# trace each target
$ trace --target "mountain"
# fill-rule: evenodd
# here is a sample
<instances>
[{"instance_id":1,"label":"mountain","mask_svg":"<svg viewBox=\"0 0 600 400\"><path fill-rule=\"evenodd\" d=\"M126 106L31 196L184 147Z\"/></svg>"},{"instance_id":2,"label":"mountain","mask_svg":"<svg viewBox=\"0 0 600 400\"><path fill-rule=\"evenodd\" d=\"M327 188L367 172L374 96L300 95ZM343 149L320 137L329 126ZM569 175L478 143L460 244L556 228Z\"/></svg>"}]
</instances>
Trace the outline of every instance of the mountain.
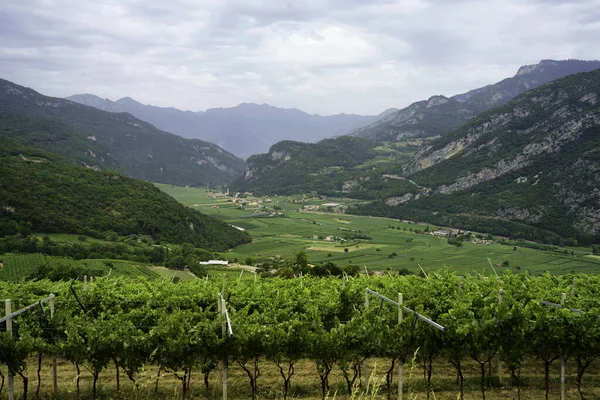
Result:
<instances>
[{"instance_id":1,"label":"mountain","mask_svg":"<svg viewBox=\"0 0 600 400\"><path fill-rule=\"evenodd\" d=\"M499 234L515 238L523 238L555 243L568 239L566 243L582 242L587 243L600 241L600 69L591 72L575 74L549 83L520 95L509 103L485 112L448 135L423 147L404 167L398 170L398 175L413 183L412 187L395 195L370 204L357 207L353 212L419 220L443 225Z\"/></svg>"},{"instance_id":2,"label":"mountain","mask_svg":"<svg viewBox=\"0 0 600 400\"><path fill-rule=\"evenodd\" d=\"M59 154L82 165L95 169L104 170L110 169L132 177L149 181L181 185L204 186L222 185L242 174L244 162L216 145L204 141L186 139L163 131L126 113L107 112L68 100L45 96L34 91L5 80L0 80L0 131L19 138L36 147L41 147Z\"/></svg>"},{"instance_id":3,"label":"mountain","mask_svg":"<svg viewBox=\"0 0 600 400\"><path fill-rule=\"evenodd\" d=\"M209 109L203 112L193 112L142 104L128 97L113 101L88 94L68 96L72 101L91 106L110 112L127 112L140 119L151 123L160 129L188 138L196 138L215 143L234 154L245 158L251 155L266 152L272 144L284 140L292 140L308 142L315 142L324 138L345 134L349 130L374 121L378 117L346 114L328 116L312 115L296 109L283 109L264 104L243 103L235 107Z\"/></svg>"},{"instance_id":4,"label":"mountain","mask_svg":"<svg viewBox=\"0 0 600 400\"><path fill-rule=\"evenodd\" d=\"M282 141L272 146L267 154L252 155L247 161L243 176L229 185L231 191L251 191L256 193L284 195L319 190L320 193L334 193L341 184L337 178L345 176L347 172L367 160L373 158L378 154L375 149L377 142L367 139L343 136L333 139L325 139L315 144L291 141Z\"/></svg>"},{"instance_id":5,"label":"mountain","mask_svg":"<svg viewBox=\"0 0 600 400\"><path fill-rule=\"evenodd\" d=\"M170 243L191 243L199 247L220 251L251 241L248 235L220 221L184 206L151 184L129 178L112 171L96 171L70 163L64 158L41 149L32 147L19 139L0 132L0 223L0 237L24 232L47 233L69 233L103 237L109 232L114 232L122 236L133 235L149 235L155 240Z\"/></svg>"},{"instance_id":6,"label":"mountain","mask_svg":"<svg viewBox=\"0 0 600 400\"><path fill-rule=\"evenodd\" d=\"M348 135L371 138L384 141L401 141L409 138L442 136L478 115L482 112L507 103L520 94L548 82L571 74L590 71L600 68L600 61L565 60L561 61L549 60L543 60L539 63L534 65L521 66L515 76L503 80L495 84L472 90L468 92L450 97L438 95L423 101L414 103L403 109L390 114L368 125L353 130Z\"/></svg>"}]
</instances>

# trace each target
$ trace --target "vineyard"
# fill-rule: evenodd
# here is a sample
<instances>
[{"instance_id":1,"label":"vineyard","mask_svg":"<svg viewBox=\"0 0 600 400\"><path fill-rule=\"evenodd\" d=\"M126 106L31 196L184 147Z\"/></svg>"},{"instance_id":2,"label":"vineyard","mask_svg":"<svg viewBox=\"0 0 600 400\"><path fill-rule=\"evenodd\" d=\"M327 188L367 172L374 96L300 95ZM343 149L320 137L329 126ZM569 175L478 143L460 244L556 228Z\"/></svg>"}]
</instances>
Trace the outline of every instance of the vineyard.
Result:
<instances>
[{"instance_id":1,"label":"vineyard","mask_svg":"<svg viewBox=\"0 0 600 400\"><path fill-rule=\"evenodd\" d=\"M62 368L70 363L77 372L73 381L56 388L66 397L110 397L131 398L140 395L157 397L220 398L227 371L245 384L229 388L230 398L362 398L356 394L377 391L376 398L398 398L399 387L406 394L418 386L421 398L485 398L493 393L496 398L557 398L564 387L568 398L599 398L596 362L600 354L600 277L587 275L539 276L506 273L498 277L464 276L445 271L427 277L403 276L336 278L257 279L216 278L174 283L167 280L95 279L93 283L40 281L24 283L0 283L0 298L11 299L12 313L32 304L32 308L1 323L0 343L2 395L8 390L4 377L12 373L17 381L18 397L32 396L40 367L50 373L49 361L56 356ZM302 366L302 374L312 368L311 389L297 384ZM108 394L99 383L107 374L113 374L114 389ZM375 389L366 387L376 364L381 381ZM564 384L556 384L558 368L569 371ZM435 378L437 370L451 376L443 386ZM53 314L46 303L37 302L55 294ZM147 384L149 370L153 371L151 386ZM267 382L265 371L275 372ZM173 379L179 383L175 389L171 386ZM50 397L53 388L45 386ZM399 383L398 371L404 371Z\"/></svg>"}]
</instances>

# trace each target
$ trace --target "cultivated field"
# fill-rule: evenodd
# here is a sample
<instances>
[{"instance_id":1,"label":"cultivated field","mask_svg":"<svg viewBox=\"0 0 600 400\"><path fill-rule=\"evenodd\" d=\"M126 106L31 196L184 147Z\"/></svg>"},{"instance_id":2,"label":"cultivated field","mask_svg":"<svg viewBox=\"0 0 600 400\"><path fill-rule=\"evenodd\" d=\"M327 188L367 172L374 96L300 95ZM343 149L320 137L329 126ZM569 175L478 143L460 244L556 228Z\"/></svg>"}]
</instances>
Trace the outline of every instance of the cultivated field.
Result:
<instances>
[{"instance_id":1,"label":"cultivated field","mask_svg":"<svg viewBox=\"0 0 600 400\"><path fill-rule=\"evenodd\" d=\"M450 246L446 238L413 232L417 230L424 231L427 225L404 222L384 218L357 216L328 212L309 212L301 210L303 206L331 203L349 204L350 200L299 197L250 198L240 199L235 203L209 197L206 190L182 188L160 185L161 189L188 205L195 204L194 208L248 231L253 238L253 242L235 249L227 253L227 258L243 261L249 257L258 262L279 256L285 259L293 256L298 251L306 250L310 263L331 262L338 264L355 264L370 270L397 270L406 268L414 272L419 271L419 264L426 271L436 271L446 266L463 273L480 273L488 275L493 273L487 258L499 269L509 269L515 272L528 270L533 273L548 271L558 274L573 272L596 273L600 270L600 259L591 255L591 250L587 248L557 248L553 250L540 250L517 246L516 251L513 245L464 243L462 247ZM329 236L339 237L366 236L371 239L352 239L342 242L324 240ZM247 217L265 211L284 214L280 216ZM434 231L437 227L429 226L429 230Z\"/></svg>"}]
</instances>

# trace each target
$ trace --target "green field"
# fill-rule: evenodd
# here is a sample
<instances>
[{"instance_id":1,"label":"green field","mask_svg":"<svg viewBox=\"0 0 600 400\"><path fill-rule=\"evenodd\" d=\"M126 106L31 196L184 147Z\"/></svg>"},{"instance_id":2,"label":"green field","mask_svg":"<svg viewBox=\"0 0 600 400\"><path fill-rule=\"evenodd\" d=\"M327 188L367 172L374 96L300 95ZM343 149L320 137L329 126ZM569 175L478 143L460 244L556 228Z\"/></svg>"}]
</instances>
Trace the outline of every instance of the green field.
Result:
<instances>
[{"instance_id":1,"label":"green field","mask_svg":"<svg viewBox=\"0 0 600 400\"><path fill-rule=\"evenodd\" d=\"M226 203L228 199L209 197L210 192L205 189L201 189L189 187L182 187L165 184L155 183L156 186L165 192L174 197L180 202L185 205L204 204L202 205L211 204L215 204ZM213 193L218 193L218 191L214 191Z\"/></svg>"},{"instance_id":2,"label":"green field","mask_svg":"<svg viewBox=\"0 0 600 400\"><path fill-rule=\"evenodd\" d=\"M139 263L123 260L114 260L92 259L74 260L70 258L49 256L38 253L31 254L3 254L0 258L3 262L4 266L0 273L0 280L9 281L17 281L27 277L35 272L36 269L46 264L54 266L83 266L103 270L105 274L110 274L111 276L144 277L151 279L159 278L163 276L151 268Z\"/></svg>"},{"instance_id":3,"label":"green field","mask_svg":"<svg viewBox=\"0 0 600 400\"><path fill-rule=\"evenodd\" d=\"M513 245L464 243L462 247L450 246L446 238L412 232L416 230L424 231L428 225L418 224L383 218L356 216L346 214L302 211L302 206L332 202L348 205L349 199L312 198L305 196L291 197L273 197L269 203L266 198L253 198L239 199L238 204L223 202L216 209L210 205L198 205L193 208L247 230L253 238L252 243L234 249L227 253L227 258L231 260L235 258L242 261L249 257L258 262L280 255L284 260L291 257L298 251L307 251L310 263L329 262L340 264L352 263L371 270L397 270L406 268L414 272L419 271L419 265L426 271L436 271L444 267L449 267L462 273L479 273L488 275L493 273L487 258L491 260L497 271L509 269L515 272L528 270L533 273L548 271L558 274L574 272L591 273L600 273L600 258L592 257L590 249L582 248L558 248L552 251L538 250L519 246L513 251ZM162 189L179 200L182 194L186 204L203 204L208 199L206 190L169 187L162 185ZM343 237L344 233L366 235L371 239L357 239L342 243L324 240L329 236ZM260 211L275 211L283 213L283 217L240 218ZM198 197L194 198L192 193L197 193ZM437 229L430 225L429 230ZM258 205L250 206L260 200ZM502 266L507 261L508 267Z\"/></svg>"}]
</instances>

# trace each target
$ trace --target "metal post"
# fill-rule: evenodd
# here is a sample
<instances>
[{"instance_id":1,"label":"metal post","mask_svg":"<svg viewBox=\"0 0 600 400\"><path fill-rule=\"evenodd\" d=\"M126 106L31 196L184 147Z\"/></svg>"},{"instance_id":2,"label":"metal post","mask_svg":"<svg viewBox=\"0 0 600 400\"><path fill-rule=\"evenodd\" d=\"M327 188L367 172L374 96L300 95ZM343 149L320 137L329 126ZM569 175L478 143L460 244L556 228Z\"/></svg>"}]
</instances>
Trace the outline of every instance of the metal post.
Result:
<instances>
[{"instance_id":1,"label":"metal post","mask_svg":"<svg viewBox=\"0 0 600 400\"><path fill-rule=\"evenodd\" d=\"M53 388L55 396L58 392L57 375L57 359L56 355L53 355L52 360L52 366L53 384ZM53 320L54 315L55 303L54 305L55 295L53 294L52 293L49 297L50 315L50 319Z\"/></svg>"},{"instance_id":2,"label":"metal post","mask_svg":"<svg viewBox=\"0 0 600 400\"><path fill-rule=\"evenodd\" d=\"M497 364L498 372L498 380L500 384L502 380L502 371L501 358L500 356L501 348L498 353L498 360ZM502 304L503 300L504 292L502 289L500 289L499 294L499 305Z\"/></svg>"},{"instance_id":3,"label":"metal post","mask_svg":"<svg viewBox=\"0 0 600 400\"><path fill-rule=\"evenodd\" d=\"M398 400L402 400L403 396L403 360L399 358L399 363L398 386ZM398 324L402 323L403 319L403 297L402 293L398 293Z\"/></svg>"},{"instance_id":4,"label":"metal post","mask_svg":"<svg viewBox=\"0 0 600 400\"><path fill-rule=\"evenodd\" d=\"M13 332L12 331L11 300L6 298L5 303L5 311L7 319L6 320L6 329L8 333L12 336ZM10 367L8 369L8 400L14 400L14 376Z\"/></svg>"},{"instance_id":5,"label":"metal post","mask_svg":"<svg viewBox=\"0 0 600 400\"><path fill-rule=\"evenodd\" d=\"M560 370L560 399L563 400L565 399L565 361L564 354L561 359ZM566 293L561 293L561 306L565 306L564 305L566 298Z\"/></svg>"},{"instance_id":6,"label":"metal post","mask_svg":"<svg viewBox=\"0 0 600 400\"><path fill-rule=\"evenodd\" d=\"M223 358L222 365L222 384L223 400L227 400L227 391L228 369L228 357L226 353ZM220 310L223 318L222 327L222 337L225 338L227 334L227 324L225 316L226 302L222 296L220 300L221 304Z\"/></svg>"}]
</instances>

